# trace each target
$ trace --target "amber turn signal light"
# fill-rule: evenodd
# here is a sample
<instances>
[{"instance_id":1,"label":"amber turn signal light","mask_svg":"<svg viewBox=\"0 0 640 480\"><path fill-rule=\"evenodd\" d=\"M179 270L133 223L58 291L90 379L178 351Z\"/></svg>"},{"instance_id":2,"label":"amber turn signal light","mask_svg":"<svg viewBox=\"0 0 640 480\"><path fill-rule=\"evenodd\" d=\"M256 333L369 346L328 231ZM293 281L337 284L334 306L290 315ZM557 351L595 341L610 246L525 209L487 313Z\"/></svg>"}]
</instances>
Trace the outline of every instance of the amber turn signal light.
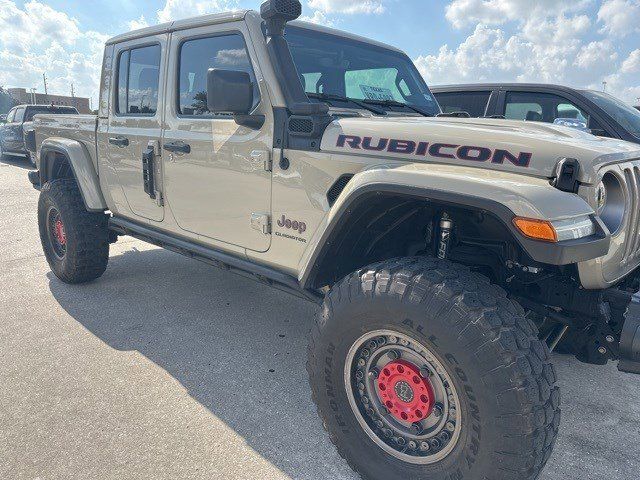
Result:
<instances>
[{"instance_id":1,"label":"amber turn signal light","mask_svg":"<svg viewBox=\"0 0 640 480\"><path fill-rule=\"evenodd\" d=\"M522 218L515 218L513 222L517 229L525 236L532 239L554 243L558 242L558 238L557 233L553 225L547 221Z\"/></svg>"}]
</instances>

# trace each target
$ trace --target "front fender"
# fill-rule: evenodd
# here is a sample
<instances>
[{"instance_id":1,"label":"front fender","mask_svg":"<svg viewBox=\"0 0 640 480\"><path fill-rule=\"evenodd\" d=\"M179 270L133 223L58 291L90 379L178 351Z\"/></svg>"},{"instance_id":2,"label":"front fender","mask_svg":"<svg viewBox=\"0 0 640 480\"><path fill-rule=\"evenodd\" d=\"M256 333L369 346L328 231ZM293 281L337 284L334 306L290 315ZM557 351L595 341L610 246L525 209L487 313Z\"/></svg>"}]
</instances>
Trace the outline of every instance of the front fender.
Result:
<instances>
[{"instance_id":1,"label":"front fender","mask_svg":"<svg viewBox=\"0 0 640 480\"><path fill-rule=\"evenodd\" d=\"M563 192L551 186L548 180L504 172L492 171L474 168L427 164L408 164L396 167L375 167L355 175L336 201L313 237L303 259L299 279L304 287L313 284L315 271L326 261L330 247L355 210L374 195L390 194L422 199L427 202L479 210L491 214L500 220L511 233L515 240L534 261L547 264L566 265L589 259L597 258L607 253L610 242L610 234L596 216L591 206L577 195ZM521 235L513 225L513 218L520 217L552 221L563 220L590 215L597 224L598 234L593 237L550 244L529 239Z\"/></svg>"},{"instance_id":2,"label":"front fender","mask_svg":"<svg viewBox=\"0 0 640 480\"><path fill-rule=\"evenodd\" d=\"M61 156L67 160L77 183L88 211L102 212L107 209L106 202L102 194L97 173L90 155L85 146L81 143L74 140L56 137L51 137L42 142L39 154L41 183L55 179L54 163Z\"/></svg>"}]
</instances>

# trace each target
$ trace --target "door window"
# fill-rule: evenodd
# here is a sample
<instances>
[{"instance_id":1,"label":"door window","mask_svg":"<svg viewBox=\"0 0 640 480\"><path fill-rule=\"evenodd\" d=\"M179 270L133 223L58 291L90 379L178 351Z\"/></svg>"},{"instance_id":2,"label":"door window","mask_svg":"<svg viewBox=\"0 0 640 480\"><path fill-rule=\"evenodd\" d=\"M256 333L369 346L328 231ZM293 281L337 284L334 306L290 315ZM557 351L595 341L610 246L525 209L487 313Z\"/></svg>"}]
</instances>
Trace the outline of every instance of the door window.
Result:
<instances>
[{"instance_id":1,"label":"door window","mask_svg":"<svg viewBox=\"0 0 640 480\"><path fill-rule=\"evenodd\" d=\"M476 92L458 92L436 93L434 94L444 113L466 112L472 117L481 117L485 116L487 105L491 95L491 91L480 91Z\"/></svg>"},{"instance_id":2,"label":"door window","mask_svg":"<svg viewBox=\"0 0 640 480\"><path fill-rule=\"evenodd\" d=\"M589 115L583 110L563 97L554 94L533 92L509 92L506 97L506 102L505 115L506 119L533 121L552 123L559 118L567 118L579 120L588 123L589 121Z\"/></svg>"},{"instance_id":3,"label":"door window","mask_svg":"<svg viewBox=\"0 0 640 480\"><path fill-rule=\"evenodd\" d=\"M180 49L179 62L179 93L178 106L180 114L186 116L212 116L207 106L207 76L208 70L213 68L245 72L249 74L254 86L254 108L259 102L259 91L253 70L243 37L239 33L219 36L189 40L183 43Z\"/></svg>"},{"instance_id":4,"label":"door window","mask_svg":"<svg viewBox=\"0 0 640 480\"><path fill-rule=\"evenodd\" d=\"M24 107L20 107L16 109L13 121L13 123L20 123L22 122L24 117L25 109Z\"/></svg>"},{"instance_id":5,"label":"door window","mask_svg":"<svg viewBox=\"0 0 640 480\"><path fill-rule=\"evenodd\" d=\"M128 50L121 53L118 64L118 80L116 110L120 115L147 116L153 116L157 112L161 55L161 48L159 44L145 47Z\"/></svg>"}]
</instances>

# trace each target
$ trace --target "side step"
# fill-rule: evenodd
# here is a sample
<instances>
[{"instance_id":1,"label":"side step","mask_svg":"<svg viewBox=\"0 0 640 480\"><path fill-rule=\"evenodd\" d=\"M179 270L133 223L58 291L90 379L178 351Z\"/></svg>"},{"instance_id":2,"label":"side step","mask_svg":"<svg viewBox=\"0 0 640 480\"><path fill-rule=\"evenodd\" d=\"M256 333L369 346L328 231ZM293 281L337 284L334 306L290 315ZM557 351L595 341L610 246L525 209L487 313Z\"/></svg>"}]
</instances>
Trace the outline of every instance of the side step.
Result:
<instances>
[{"instance_id":1,"label":"side step","mask_svg":"<svg viewBox=\"0 0 640 480\"><path fill-rule=\"evenodd\" d=\"M319 292L303 289L296 278L268 267L256 264L248 260L222 252L200 244L156 230L148 226L117 217L112 217L109 221L109 228L120 235L128 235L138 239L234 273L251 278L265 284L317 304L322 304L323 296Z\"/></svg>"},{"instance_id":2,"label":"side step","mask_svg":"<svg viewBox=\"0 0 640 480\"><path fill-rule=\"evenodd\" d=\"M640 291L633 296L627 311L620 340L620 359L618 369L623 372L629 373L640 374Z\"/></svg>"}]
</instances>

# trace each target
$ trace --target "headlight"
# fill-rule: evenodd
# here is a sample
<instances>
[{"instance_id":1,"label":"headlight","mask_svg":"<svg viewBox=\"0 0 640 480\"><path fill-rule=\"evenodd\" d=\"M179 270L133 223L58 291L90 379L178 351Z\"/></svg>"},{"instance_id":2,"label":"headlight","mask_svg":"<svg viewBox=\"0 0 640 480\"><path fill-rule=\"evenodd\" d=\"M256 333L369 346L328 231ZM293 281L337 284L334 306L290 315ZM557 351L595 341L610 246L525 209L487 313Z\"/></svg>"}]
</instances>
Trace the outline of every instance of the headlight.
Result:
<instances>
[{"instance_id":1,"label":"headlight","mask_svg":"<svg viewBox=\"0 0 640 480\"><path fill-rule=\"evenodd\" d=\"M596 228L594 223L590 217L580 217L567 220L551 222L556 232L559 243L566 240L573 240L588 237L596 233Z\"/></svg>"},{"instance_id":2,"label":"headlight","mask_svg":"<svg viewBox=\"0 0 640 480\"><path fill-rule=\"evenodd\" d=\"M612 234L616 234L623 224L624 220L626 207L624 190L621 182L617 176L612 172L608 172L604 175L603 179L596 189L595 198L595 205L597 213Z\"/></svg>"}]
</instances>

